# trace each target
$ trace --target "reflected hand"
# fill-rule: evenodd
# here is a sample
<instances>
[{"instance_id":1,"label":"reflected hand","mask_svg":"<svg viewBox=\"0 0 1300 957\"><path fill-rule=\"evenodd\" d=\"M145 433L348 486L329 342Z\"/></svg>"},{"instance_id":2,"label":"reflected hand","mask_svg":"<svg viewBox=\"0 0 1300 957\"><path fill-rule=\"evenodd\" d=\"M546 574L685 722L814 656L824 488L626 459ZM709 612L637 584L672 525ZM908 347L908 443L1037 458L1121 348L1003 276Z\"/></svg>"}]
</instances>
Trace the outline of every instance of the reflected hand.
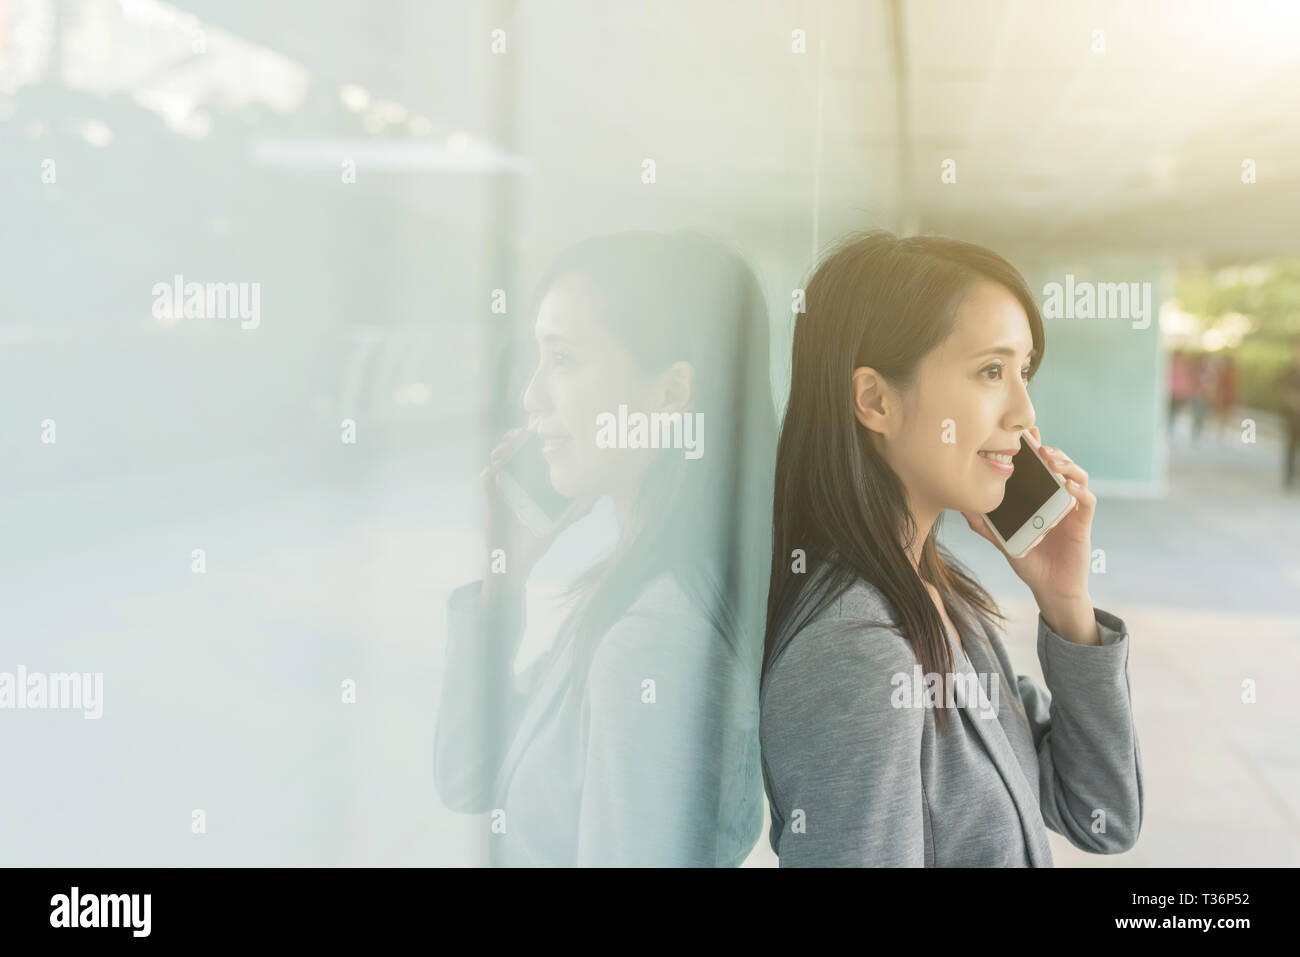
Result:
<instances>
[{"instance_id":1,"label":"reflected hand","mask_svg":"<svg viewBox=\"0 0 1300 957\"><path fill-rule=\"evenodd\" d=\"M480 473L480 483L487 505L486 541L489 554L496 548L506 549L506 574L494 574L490 567L485 577L486 582L504 578L521 586L536 563L566 528L591 511L598 496L588 496L575 500L544 535L538 535L520 520L505 498L497 481L497 475L509 460L534 435L528 428L520 427L508 430L491 453L489 463Z\"/></svg>"}]
</instances>

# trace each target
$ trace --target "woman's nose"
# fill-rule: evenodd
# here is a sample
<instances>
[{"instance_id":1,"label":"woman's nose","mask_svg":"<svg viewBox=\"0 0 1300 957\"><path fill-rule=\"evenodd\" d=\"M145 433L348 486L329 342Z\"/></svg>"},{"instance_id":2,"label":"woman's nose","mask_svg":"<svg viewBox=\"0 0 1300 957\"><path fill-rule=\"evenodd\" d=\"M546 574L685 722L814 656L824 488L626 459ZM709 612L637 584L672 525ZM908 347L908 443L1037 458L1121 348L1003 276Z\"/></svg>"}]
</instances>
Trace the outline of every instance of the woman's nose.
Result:
<instances>
[{"instance_id":1,"label":"woman's nose","mask_svg":"<svg viewBox=\"0 0 1300 957\"><path fill-rule=\"evenodd\" d=\"M526 388L523 397L523 403L525 410L531 414L540 414L545 411L544 400L545 390L541 381L541 372L540 368L535 371Z\"/></svg>"},{"instance_id":2,"label":"woman's nose","mask_svg":"<svg viewBox=\"0 0 1300 957\"><path fill-rule=\"evenodd\" d=\"M1013 423L1012 428L1017 431L1029 429L1036 423L1036 416L1034 407L1027 391L1027 387L1022 386L1021 393L1021 400L1011 412L1010 417Z\"/></svg>"}]
</instances>

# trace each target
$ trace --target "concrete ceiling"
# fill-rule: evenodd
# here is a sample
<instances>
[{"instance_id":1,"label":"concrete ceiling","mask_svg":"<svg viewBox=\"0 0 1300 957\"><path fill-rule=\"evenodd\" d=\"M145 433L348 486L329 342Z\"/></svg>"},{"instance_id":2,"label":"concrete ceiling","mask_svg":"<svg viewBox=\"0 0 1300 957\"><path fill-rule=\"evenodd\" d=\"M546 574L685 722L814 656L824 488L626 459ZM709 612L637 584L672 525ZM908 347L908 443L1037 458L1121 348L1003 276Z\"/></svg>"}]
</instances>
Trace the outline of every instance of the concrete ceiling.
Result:
<instances>
[{"instance_id":1,"label":"concrete ceiling","mask_svg":"<svg viewBox=\"0 0 1300 957\"><path fill-rule=\"evenodd\" d=\"M614 3L583 0L488 5L469 11L459 3L372 3L345 13L298 0L270 5L250 0L196 0L179 5L302 62L318 77L361 83L434 117L437 124L479 132L503 129L493 102L513 108L512 149L532 160L536 177L523 190L526 228L599 221L603 210L653 206L666 217L684 212L742 235L812 233L814 212L822 238L854 226L881 225L1052 247L1130 247L1226 261L1294 252L1300 213L1300 13L1295 3L1146 0L1064 3L994 0L659 1ZM510 57L487 54L488 30L506 28ZM646 157L657 161L658 190L648 195L638 177ZM1241 183L1244 159L1256 162L1258 183ZM806 30L807 53L791 53L791 35ZM957 183L940 182L941 163L955 161ZM1104 51L1093 50L1098 30L1104 31Z\"/></svg>"}]
</instances>

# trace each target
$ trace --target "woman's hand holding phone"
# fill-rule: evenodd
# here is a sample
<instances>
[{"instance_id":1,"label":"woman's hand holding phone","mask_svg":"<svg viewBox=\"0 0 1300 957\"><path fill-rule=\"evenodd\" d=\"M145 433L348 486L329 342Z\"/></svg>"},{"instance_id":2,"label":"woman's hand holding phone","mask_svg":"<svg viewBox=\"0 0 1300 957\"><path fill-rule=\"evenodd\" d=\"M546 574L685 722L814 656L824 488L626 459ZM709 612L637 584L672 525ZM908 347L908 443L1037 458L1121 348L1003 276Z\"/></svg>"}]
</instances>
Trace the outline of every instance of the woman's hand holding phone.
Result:
<instances>
[{"instance_id":1,"label":"woman's hand holding phone","mask_svg":"<svg viewBox=\"0 0 1300 957\"><path fill-rule=\"evenodd\" d=\"M1075 500L1073 507L1058 520L1055 526L1019 558L1011 557L988 529L981 515L962 512L971 529L998 546L1019 578L1028 585L1049 624L1061 634L1087 627L1083 614L1086 606L1086 621L1092 621L1092 606L1089 591L1089 579L1091 564L1091 527L1098 498L1087 488L1088 474L1057 447L1042 446L1040 455L1050 469L1066 479L1066 489ZM1041 443L1037 426L1027 430Z\"/></svg>"},{"instance_id":2,"label":"woman's hand holding phone","mask_svg":"<svg viewBox=\"0 0 1300 957\"><path fill-rule=\"evenodd\" d=\"M488 566L484 575L484 598L490 600L516 591L521 592L533 567L563 530L590 511L596 499L591 497L576 500L556 521L545 535L539 536L526 526L507 501L497 480L497 475L510 459L534 435L528 428L518 427L507 431L491 453L489 463L480 473L480 483L486 501ZM497 548L505 549L505 572L493 571L491 553Z\"/></svg>"}]
</instances>

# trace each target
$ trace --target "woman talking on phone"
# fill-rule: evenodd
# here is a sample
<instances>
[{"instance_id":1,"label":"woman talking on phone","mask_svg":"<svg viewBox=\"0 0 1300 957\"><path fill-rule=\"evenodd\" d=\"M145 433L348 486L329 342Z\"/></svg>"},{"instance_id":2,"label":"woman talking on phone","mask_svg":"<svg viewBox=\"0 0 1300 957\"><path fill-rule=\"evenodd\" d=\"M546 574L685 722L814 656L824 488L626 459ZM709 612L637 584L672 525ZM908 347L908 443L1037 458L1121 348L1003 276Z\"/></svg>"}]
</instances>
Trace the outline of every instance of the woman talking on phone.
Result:
<instances>
[{"instance_id":1,"label":"woman talking on phone","mask_svg":"<svg viewBox=\"0 0 1300 957\"><path fill-rule=\"evenodd\" d=\"M539 304L530 319L538 359L518 410L531 424L506 433L481 475L488 513L487 561L481 578L453 591L435 745L435 785L445 804L456 810L490 815L483 828L492 863L507 866L735 866L761 837L763 811L758 729L758 692L766 583L769 525L776 426L769 383L767 312L755 275L732 251L700 235L634 232L588 239L563 252L540 282ZM602 498L609 499L619 527L614 548L573 582L570 606L546 654L516 676L514 664L525 626L525 582L558 535ZM558 495L572 502L548 523L539 519L540 503ZM536 454L538 479L524 481L519 459ZM638 416L673 426L637 436ZM600 423L620 422L604 435Z\"/></svg>"},{"instance_id":2,"label":"woman talking on phone","mask_svg":"<svg viewBox=\"0 0 1300 957\"><path fill-rule=\"evenodd\" d=\"M999 255L973 244L929 236L901 238L877 230L844 240L816 269L795 327L790 397L779 439L775 485L773 547L761 696L763 776L772 813L769 839L783 866L1053 866L1046 827L1090 853L1116 853L1132 848L1142 824L1142 778L1127 669L1130 641L1123 620L1092 605L1089 591L1090 529L1097 503L1084 470L1059 448L1041 447L1027 385L1045 356L1042 319L1023 277ZM1048 691L1016 673L994 623L1006 621L990 595L936 544L936 523L945 508L960 511L971 528L1000 549L1038 604L1037 649ZM1012 557L982 519L1001 504L1023 432L1074 500L1021 557Z\"/></svg>"}]
</instances>

